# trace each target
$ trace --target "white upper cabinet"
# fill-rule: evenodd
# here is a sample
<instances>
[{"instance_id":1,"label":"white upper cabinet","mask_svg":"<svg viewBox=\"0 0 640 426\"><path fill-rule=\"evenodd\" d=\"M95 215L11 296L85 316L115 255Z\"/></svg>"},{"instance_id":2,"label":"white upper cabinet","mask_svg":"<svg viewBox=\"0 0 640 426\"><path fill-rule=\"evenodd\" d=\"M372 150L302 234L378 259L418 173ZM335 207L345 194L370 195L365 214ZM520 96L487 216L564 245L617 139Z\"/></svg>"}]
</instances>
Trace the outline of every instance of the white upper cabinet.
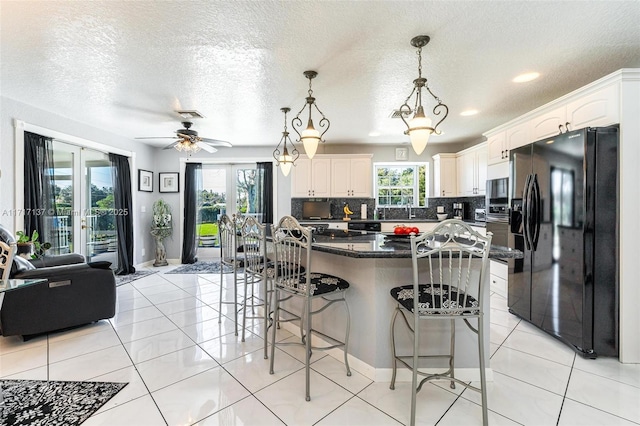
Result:
<instances>
[{"instance_id":1,"label":"white upper cabinet","mask_svg":"<svg viewBox=\"0 0 640 426\"><path fill-rule=\"evenodd\" d=\"M295 198L324 197L353 197L368 198L372 197L372 168L371 155L357 155L329 156L317 155L311 160L304 156L299 157L292 171L292 185L291 196Z\"/></svg>"},{"instance_id":2,"label":"white upper cabinet","mask_svg":"<svg viewBox=\"0 0 640 426\"><path fill-rule=\"evenodd\" d=\"M506 142L506 137L504 131L488 136L487 143L487 150L488 154L487 161L489 165L494 164L500 163L508 160L508 146Z\"/></svg>"},{"instance_id":3,"label":"white upper cabinet","mask_svg":"<svg viewBox=\"0 0 640 426\"><path fill-rule=\"evenodd\" d=\"M489 131L484 134L487 139L489 172L492 178L508 176L508 169L506 165L509 159L509 151L536 141L554 136L560 133L585 127L606 126L619 123L620 119L620 83L616 81L612 82L609 76L605 80L599 81L578 90L503 125Z\"/></svg>"},{"instance_id":4,"label":"white upper cabinet","mask_svg":"<svg viewBox=\"0 0 640 426\"><path fill-rule=\"evenodd\" d=\"M361 156L357 157L342 156L331 158L331 196L336 197L349 197L370 198L372 195L372 169L371 156Z\"/></svg>"},{"instance_id":5,"label":"white upper cabinet","mask_svg":"<svg viewBox=\"0 0 640 426\"><path fill-rule=\"evenodd\" d=\"M301 156L296 162L296 164L292 171L292 188L291 197L329 197L331 188L331 158L322 158L317 156L310 160Z\"/></svg>"},{"instance_id":6,"label":"white upper cabinet","mask_svg":"<svg viewBox=\"0 0 640 426\"><path fill-rule=\"evenodd\" d=\"M533 119L531 124L532 134L532 142L559 134L565 125L566 121L566 107L557 108L541 115Z\"/></svg>"},{"instance_id":7,"label":"white upper cabinet","mask_svg":"<svg viewBox=\"0 0 640 426\"><path fill-rule=\"evenodd\" d=\"M561 103L558 107L534 117L531 121L532 142L559 134L568 130L574 130L586 127L605 126L619 123L619 83L615 82L587 94L573 96L565 102Z\"/></svg>"},{"instance_id":8,"label":"white upper cabinet","mask_svg":"<svg viewBox=\"0 0 640 426\"><path fill-rule=\"evenodd\" d=\"M457 175L456 154L437 154L432 157L434 161L434 197L455 197L457 194Z\"/></svg>"},{"instance_id":9,"label":"white upper cabinet","mask_svg":"<svg viewBox=\"0 0 640 426\"><path fill-rule=\"evenodd\" d=\"M571 130L587 127L604 126L610 125L618 123L620 118L619 109L619 84L612 84L580 99L569 103L566 108L566 118Z\"/></svg>"},{"instance_id":10,"label":"white upper cabinet","mask_svg":"<svg viewBox=\"0 0 640 426\"><path fill-rule=\"evenodd\" d=\"M457 155L458 192L458 195L465 196L484 195L486 192L487 168L487 144L483 143L460 152Z\"/></svg>"}]
</instances>

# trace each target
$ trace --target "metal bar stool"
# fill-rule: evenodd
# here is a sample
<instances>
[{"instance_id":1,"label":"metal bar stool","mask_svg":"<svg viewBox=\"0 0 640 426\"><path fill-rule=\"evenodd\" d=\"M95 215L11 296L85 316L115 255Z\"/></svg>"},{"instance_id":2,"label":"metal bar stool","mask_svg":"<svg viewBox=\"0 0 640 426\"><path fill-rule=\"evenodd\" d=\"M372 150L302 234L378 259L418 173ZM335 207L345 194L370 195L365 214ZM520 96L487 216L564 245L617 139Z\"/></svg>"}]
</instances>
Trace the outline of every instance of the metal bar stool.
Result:
<instances>
[{"instance_id":1,"label":"metal bar stool","mask_svg":"<svg viewBox=\"0 0 640 426\"><path fill-rule=\"evenodd\" d=\"M244 255L244 302L242 308L243 312L242 341L245 341L246 319L262 319L264 323L263 337L264 341L264 358L267 359L268 328L272 325L270 296L273 292L271 276L273 278L273 262L270 262L267 256L266 226L259 223L255 217L249 216L244 220L241 229L242 248ZM259 307L263 307L262 316L257 316L254 310ZM256 285L261 286L261 291L255 292ZM251 314L247 314L247 309L251 309Z\"/></svg>"},{"instance_id":2,"label":"metal bar stool","mask_svg":"<svg viewBox=\"0 0 640 426\"><path fill-rule=\"evenodd\" d=\"M426 381L443 379L450 380L450 387L454 388L457 383L481 393L483 420L484 426L488 424L485 366L483 314L483 297L485 277L491 240L491 232L485 237L471 229L470 226L459 220L445 220L432 231L411 238L413 284L396 287L391 290L391 295L398 304L392 318L391 329L391 337L393 361L393 372L390 388L394 390L398 361L412 371L411 426L415 424L416 408L416 396ZM454 374L455 346L455 320L463 320L470 330L477 335L481 387L477 388L456 378ZM450 353L442 355L420 355L420 322L433 320L450 321ZM413 338L413 352L409 355L398 355L396 351L395 324L400 315ZM448 358L449 366L445 372L431 374L419 370L419 359ZM475 328L468 320L474 319L478 322ZM418 383L417 379L418 375L425 377Z\"/></svg>"},{"instance_id":3,"label":"metal bar stool","mask_svg":"<svg viewBox=\"0 0 640 426\"><path fill-rule=\"evenodd\" d=\"M299 315L302 339L301 343L291 342L277 344L280 345L304 345L306 354L305 363L306 395L306 400L310 402L310 360L313 349L320 350L326 350L339 347L343 347L347 376L351 375L348 360L348 344L350 325L350 316L345 294L350 285L346 280L329 274L313 272L311 268L312 238L310 229L300 225L296 219L290 216L284 216L277 225L272 227L272 235L276 258L274 288L274 319L280 322L285 320L279 318L281 308L280 305L283 301L295 298L302 299L303 303L302 311ZM346 325L344 342L312 328L312 317L322 312L336 302L343 302L346 312ZM276 341L276 327L272 327L272 338L270 368L270 374L274 374L274 361ZM312 332L329 342L329 346L317 347L311 345ZM314 300L318 303L314 311L312 303Z\"/></svg>"},{"instance_id":4,"label":"metal bar stool","mask_svg":"<svg viewBox=\"0 0 640 426\"><path fill-rule=\"evenodd\" d=\"M234 215L231 217L225 214L218 220L218 229L220 248L220 260L221 264L220 271L220 293L218 322L221 323L222 309L222 304L233 304L235 329L235 335L238 336L238 313L240 309L237 305L241 305L245 302L238 300L238 287L239 283L244 283L244 280L238 276L238 269L243 266L243 255L238 253L239 248L238 241L238 228L243 221L242 217ZM233 273L233 300L223 301L224 277L225 273ZM230 268L230 272L225 272L225 267Z\"/></svg>"}]
</instances>

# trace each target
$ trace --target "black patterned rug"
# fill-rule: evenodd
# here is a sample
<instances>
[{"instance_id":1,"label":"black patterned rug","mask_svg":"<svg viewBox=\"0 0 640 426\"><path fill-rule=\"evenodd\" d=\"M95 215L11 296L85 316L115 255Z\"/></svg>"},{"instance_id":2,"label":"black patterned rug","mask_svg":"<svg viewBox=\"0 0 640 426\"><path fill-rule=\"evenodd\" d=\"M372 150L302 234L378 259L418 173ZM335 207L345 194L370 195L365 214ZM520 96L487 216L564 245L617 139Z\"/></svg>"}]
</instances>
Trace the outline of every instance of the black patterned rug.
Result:
<instances>
[{"instance_id":1,"label":"black patterned rug","mask_svg":"<svg viewBox=\"0 0 640 426\"><path fill-rule=\"evenodd\" d=\"M79 425L88 418L128 384L126 383L96 382L81 382L22 380L0 380L0 425L13 426L24 426Z\"/></svg>"},{"instance_id":2,"label":"black patterned rug","mask_svg":"<svg viewBox=\"0 0 640 426\"><path fill-rule=\"evenodd\" d=\"M219 273L221 265L219 261L203 262L205 261L198 261L192 264L186 264L164 273L167 274L200 274L215 273ZM231 268L225 265L224 270L225 273L232 272Z\"/></svg>"},{"instance_id":3,"label":"black patterned rug","mask_svg":"<svg viewBox=\"0 0 640 426\"><path fill-rule=\"evenodd\" d=\"M155 274L157 271L137 271L132 274L124 275L116 275L116 286L120 286L141 278L142 278L151 274Z\"/></svg>"}]
</instances>

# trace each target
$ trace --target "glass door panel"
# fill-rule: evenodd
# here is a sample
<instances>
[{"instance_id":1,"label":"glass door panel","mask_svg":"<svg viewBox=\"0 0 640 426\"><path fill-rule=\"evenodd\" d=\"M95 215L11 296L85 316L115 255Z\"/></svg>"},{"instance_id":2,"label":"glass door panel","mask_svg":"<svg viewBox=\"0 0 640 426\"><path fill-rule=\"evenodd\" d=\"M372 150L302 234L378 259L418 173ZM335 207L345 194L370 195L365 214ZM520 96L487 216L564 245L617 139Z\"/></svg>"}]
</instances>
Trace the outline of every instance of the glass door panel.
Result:
<instances>
[{"instance_id":1,"label":"glass door panel","mask_svg":"<svg viewBox=\"0 0 640 426\"><path fill-rule=\"evenodd\" d=\"M203 181L203 188L198 201L199 211L198 209L197 227L198 249L219 248L218 237L218 229L217 222L221 216L227 212L227 180L228 166L222 165L204 165L202 169ZM203 255L208 255L205 251Z\"/></svg>"},{"instance_id":2,"label":"glass door panel","mask_svg":"<svg viewBox=\"0 0 640 426\"><path fill-rule=\"evenodd\" d=\"M80 147L60 141L53 140L53 169L49 171L54 180L55 188L56 213L47 220L45 231L48 239L40 239L52 243L50 254L78 253L86 256L88 261L106 260L111 262L114 268L117 264L117 238L115 228L113 196L113 186L111 174L111 165L107 154L97 151Z\"/></svg>"},{"instance_id":3,"label":"glass door panel","mask_svg":"<svg viewBox=\"0 0 640 426\"><path fill-rule=\"evenodd\" d=\"M108 261L117 266L117 236L114 213L115 209L111 165L107 153L86 149L81 149L81 161L84 172L83 187L83 211L84 233L83 231L85 254L89 261Z\"/></svg>"}]
</instances>

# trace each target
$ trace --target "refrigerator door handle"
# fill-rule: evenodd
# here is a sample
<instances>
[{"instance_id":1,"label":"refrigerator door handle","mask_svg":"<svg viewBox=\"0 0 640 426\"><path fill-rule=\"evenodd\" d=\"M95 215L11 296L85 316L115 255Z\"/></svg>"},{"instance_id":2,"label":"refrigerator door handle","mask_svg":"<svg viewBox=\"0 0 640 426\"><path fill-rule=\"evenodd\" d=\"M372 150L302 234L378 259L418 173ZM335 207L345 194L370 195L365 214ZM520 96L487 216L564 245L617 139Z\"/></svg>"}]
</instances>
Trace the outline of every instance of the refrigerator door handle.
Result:
<instances>
[{"instance_id":1,"label":"refrigerator door handle","mask_svg":"<svg viewBox=\"0 0 640 426\"><path fill-rule=\"evenodd\" d=\"M533 232L532 233L532 250L535 251L537 250L538 243L540 235L541 223L541 204L540 189L537 177L537 175L533 176L532 184L533 204L532 208L534 212L531 219L532 223Z\"/></svg>"},{"instance_id":2,"label":"refrigerator door handle","mask_svg":"<svg viewBox=\"0 0 640 426\"><path fill-rule=\"evenodd\" d=\"M523 220L523 234L526 250L531 250L531 242L529 233L530 229L529 221L530 219L530 202L529 198L530 194L531 174L529 174L526 179L523 192L523 204L522 208Z\"/></svg>"}]
</instances>

